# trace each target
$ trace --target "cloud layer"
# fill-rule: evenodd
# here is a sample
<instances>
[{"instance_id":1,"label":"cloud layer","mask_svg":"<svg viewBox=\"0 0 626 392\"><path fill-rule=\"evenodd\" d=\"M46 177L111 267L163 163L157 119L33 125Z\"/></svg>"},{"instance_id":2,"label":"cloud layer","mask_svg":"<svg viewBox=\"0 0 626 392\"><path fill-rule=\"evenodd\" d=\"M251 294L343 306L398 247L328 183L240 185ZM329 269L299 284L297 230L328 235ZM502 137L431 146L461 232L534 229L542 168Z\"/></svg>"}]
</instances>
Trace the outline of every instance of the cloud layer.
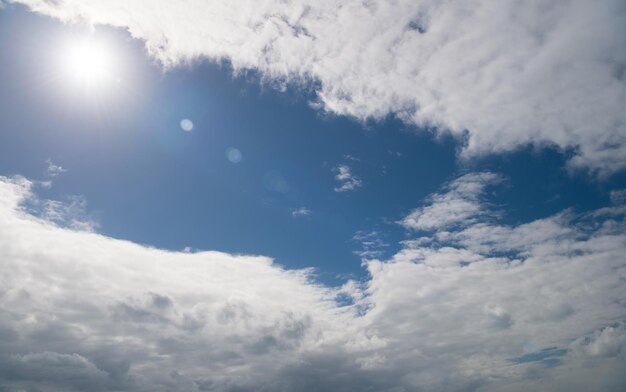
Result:
<instances>
[{"instance_id":1,"label":"cloud layer","mask_svg":"<svg viewBox=\"0 0 626 392\"><path fill-rule=\"evenodd\" d=\"M313 283L310 270L287 270L260 256L238 256L215 252L184 253L164 251L69 228L29 214L22 206L34 199L31 182L22 178L0 178L0 389L4 391L253 391L441 391L521 391L525 390L620 391L626 386L623 370L626 359L626 262L625 207L617 205L581 215L568 212L511 228L481 218L488 206L468 223L422 230L426 235L404 242L403 249L389 260L366 260L370 278L362 283L350 281L336 289ZM459 186L454 182L428 200L432 207L449 192L458 194ZM492 183L495 174L478 173L457 182Z\"/></svg>"},{"instance_id":2,"label":"cloud layer","mask_svg":"<svg viewBox=\"0 0 626 392\"><path fill-rule=\"evenodd\" d=\"M585 167L605 174L624 168L626 161L626 9L622 0L559 0L547 2L519 0L498 1L475 0L325 1L242 0L231 2L197 0L148 2L137 0L114 1L108 0L16 0L37 11L67 21L83 20L89 23L111 25L127 29L133 36L145 41L150 53L169 66L200 58L230 61L236 70L257 69L266 81L317 85L318 106L329 112L354 116L360 119L381 118L392 113L409 123L466 138L463 156L470 157L487 153L509 151L528 144L556 146L574 153L570 162L573 167Z\"/></svg>"}]
</instances>

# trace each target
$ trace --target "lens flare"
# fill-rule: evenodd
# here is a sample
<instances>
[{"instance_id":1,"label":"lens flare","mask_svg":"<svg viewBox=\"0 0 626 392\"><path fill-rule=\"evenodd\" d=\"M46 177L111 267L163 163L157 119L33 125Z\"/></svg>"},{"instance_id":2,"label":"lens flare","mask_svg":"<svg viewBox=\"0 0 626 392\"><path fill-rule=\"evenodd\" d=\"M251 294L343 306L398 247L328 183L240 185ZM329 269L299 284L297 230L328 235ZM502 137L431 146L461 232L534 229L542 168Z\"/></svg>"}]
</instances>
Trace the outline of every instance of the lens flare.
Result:
<instances>
[{"instance_id":1,"label":"lens flare","mask_svg":"<svg viewBox=\"0 0 626 392\"><path fill-rule=\"evenodd\" d=\"M194 126L193 122L189 119L185 118L186 119L181 120L180 125L181 129L187 132L189 132L193 130Z\"/></svg>"},{"instance_id":2,"label":"lens flare","mask_svg":"<svg viewBox=\"0 0 626 392\"><path fill-rule=\"evenodd\" d=\"M236 148L231 147L226 150L226 156L229 161L233 163L237 163L241 162L243 156L242 155L241 151Z\"/></svg>"}]
</instances>

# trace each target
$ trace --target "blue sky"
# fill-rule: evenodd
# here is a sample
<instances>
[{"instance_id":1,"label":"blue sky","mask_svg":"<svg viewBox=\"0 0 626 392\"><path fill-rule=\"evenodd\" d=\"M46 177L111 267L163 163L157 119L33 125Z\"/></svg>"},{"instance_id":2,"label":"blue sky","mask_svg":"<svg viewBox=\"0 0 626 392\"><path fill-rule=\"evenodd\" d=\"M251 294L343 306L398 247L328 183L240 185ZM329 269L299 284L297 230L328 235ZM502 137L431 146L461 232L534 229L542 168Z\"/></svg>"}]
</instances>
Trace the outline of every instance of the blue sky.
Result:
<instances>
[{"instance_id":1,"label":"blue sky","mask_svg":"<svg viewBox=\"0 0 626 392\"><path fill-rule=\"evenodd\" d=\"M391 116L384 120L363 123L350 118L324 114L310 108L311 93L295 86L282 93L270 84L260 85L258 73L251 71L233 79L229 64L217 65L202 61L165 72L144 54L142 44L120 31L100 26L94 34L115 42L128 67L124 69L125 85L120 96L91 98L90 91L66 94L58 84L37 81L59 77L37 60L49 56L50 48L66 36L90 34L83 26L63 26L58 22L32 14L16 5L2 12L2 66L4 97L2 108L2 168L4 174L21 174L31 178L44 178L48 159L67 170L42 195L56 199L81 194L87 201L88 212L94 215L103 234L173 250L191 248L268 255L289 268L317 267L323 281L339 274L361 274L359 242L352 239L356 232L380 232L389 244L404 239L395 222L416 206L419 201L459 173L473 169L498 171L508 177L509 185L493 200L503 205L511 222L527 222L571 207L583 211L609 204L609 191L626 183L618 176L599 182L583 173L565 173L563 154L549 149L526 149L500 157L487 157L467 163L459 162L456 152L459 143L449 137L435 138L430 131L403 124ZM348 165L364 184L352 192L335 192L334 167ZM285 180L288 189L272 190L267 176ZM241 150L242 161L234 164L227 159L228 148ZM192 132L183 132L179 122L187 118L195 124ZM304 206L311 215L294 217L291 212Z\"/></svg>"},{"instance_id":2,"label":"blue sky","mask_svg":"<svg viewBox=\"0 0 626 392\"><path fill-rule=\"evenodd\" d=\"M103 101L99 107L82 97L66 99L51 87L33 85L32 77L46 71L41 64L21 65L46 53L40 44L41 36L53 41L64 34L75 34L74 29L14 7L3 12L4 26L14 33L2 35L5 54L14 48L13 34L33 41L13 56L3 56L7 64L2 67L12 91L18 91L2 109L3 129L21 129L17 132L3 132L3 172L19 173L35 179L43 177L49 159L66 169L48 192L52 196L83 195L88 201L88 209L99 216L100 231L109 235L169 249L197 248L275 256L281 264L296 268L317 266L322 274L359 273L361 259L352 253L360 247L351 240L356 231L398 231L384 221L397 219L420 199L456 172L455 144L450 140L437 141L391 119L365 125L349 118L321 114L310 108L308 95L299 89L283 93L269 86L261 86L255 72L232 79L229 66L200 63L165 72L144 55L141 44L118 32L103 28L96 33L117 39L134 62L129 71L143 76L141 82L130 81L127 96ZM334 167L346 163L363 182L363 187L353 192L335 192ZM283 177L289 189L272 191L267 176ZM242 161L234 164L227 159L227 149L236 148L242 152ZM193 121L194 129L185 133L178 123L187 117ZM293 218L292 211L304 206L312 215Z\"/></svg>"},{"instance_id":3,"label":"blue sky","mask_svg":"<svg viewBox=\"0 0 626 392\"><path fill-rule=\"evenodd\" d=\"M566 390L576 378L567 369L588 369L580 375L609 374L604 390L619 390L625 383L619 372L626 352L625 311L619 277L624 275L625 116L624 47L615 35L626 15L614 1L603 1L590 11L580 2L545 11L556 23L531 6L523 14L538 22L528 30L517 30L515 17L486 28L478 11L462 18L451 6L406 3L369 8L355 3L351 12L292 4L285 11L270 2L258 11L198 4L199 20L182 3L170 2L154 14L142 1L122 6L95 1L50 3L30 1L8 2L0 10L0 166L5 265L7 293L22 289L47 305L24 305L7 294L0 318L7 331L21 331L18 321L32 315L65 332L66 348L31 334L3 347L10 357L0 356L0 389L81 390L92 384L103 390L179 390L235 390L255 390L246 380L257 377L267 390L308 390L319 371L331 371L323 390L440 390L514 390L532 385L544 390ZM102 85L77 85L76 72L63 69L63 45L84 39L105 43L116 70ZM142 327L148 332L130 353L104 343L107 322L119 323L118 339L131 341ZM501 29L516 50L510 52L495 38L473 45L467 41ZM207 349L220 370L232 367L232 379L202 368ZM582 22L594 26L579 51L570 50ZM44 302L45 292L58 293L37 271L63 283L57 302ZM111 294L87 294L72 281L94 287L109 280ZM394 31L393 14L417 14L401 33ZM159 356L170 373L165 379L142 360ZM75 324L94 331L89 347L68 327ZM52 375L46 364L57 361L79 373ZM522 3L512 1L493 14L515 15ZM182 332L158 332L158 324L180 326ZM444 28L459 41L440 40L438 26ZM271 373L261 364L285 356ZM474 366L462 359L473 355L489 369ZM204 347L181 359L186 346ZM84 305L67 300L85 294ZM24 306L20 318L6 312ZM413 342L415 335L428 337L429 343ZM449 25L448 10L460 23ZM196 276L213 283L197 286ZM123 260L136 260L137 268L125 265ZM168 284L167 274L183 280ZM210 328L208 317L220 321ZM42 336L53 332L41 326Z\"/></svg>"}]
</instances>

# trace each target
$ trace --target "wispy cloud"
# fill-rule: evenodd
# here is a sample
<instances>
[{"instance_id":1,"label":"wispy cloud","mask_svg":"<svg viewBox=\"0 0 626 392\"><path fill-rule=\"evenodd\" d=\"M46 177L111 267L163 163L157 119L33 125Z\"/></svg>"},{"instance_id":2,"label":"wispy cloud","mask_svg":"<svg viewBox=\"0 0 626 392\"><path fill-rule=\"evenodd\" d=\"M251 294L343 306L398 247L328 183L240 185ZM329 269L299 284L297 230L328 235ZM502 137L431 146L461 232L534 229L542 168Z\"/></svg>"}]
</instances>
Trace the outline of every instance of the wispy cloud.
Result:
<instances>
[{"instance_id":1,"label":"wispy cloud","mask_svg":"<svg viewBox=\"0 0 626 392\"><path fill-rule=\"evenodd\" d=\"M361 159L349 154L345 154L344 156L343 154L343 159L349 161L357 162L361 162Z\"/></svg>"},{"instance_id":2,"label":"wispy cloud","mask_svg":"<svg viewBox=\"0 0 626 392\"><path fill-rule=\"evenodd\" d=\"M481 200L484 191L487 186L494 185L503 179L494 173L484 172L482 173L469 173L449 183L443 193L436 193L430 196L429 203L425 206L414 210L400 222L406 228L418 230L430 230L448 228L454 225L460 225L465 226L470 224L487 213L495 213L485 209L484 204Z\"/></svg>"},{"instance_id":3,"label":"wispy cloud","mask_svg":"<svg viewBox=\"0 0 626 392\"><path fill-rule=\"evenodd\" d=\"M384 252L389 245L388 243L383 240L380 232L376 231L357 231L351 239L356 242L361 246L360 250L353 252L364 259L371 259L383 257Z\"/></svg>"},{"instance_id":4,"label":"wispy cloud","mask_svg":"<svg viewBox=\"0 0 626 392\"><path fill-rule=\"evenodd\" d=\"M587 214L564 213L514 226L503 225L484 212L467 225L434 226L428 235L403 242L402 249L390 259L364 262L370 277L361 283L349 282L337 289L314 283L310 270L286 270L264 257L197 251L191 253L166 251L60 226L25 213L23 202L33 196L29 180L0 178L0 334L0 385L11 390L117 391L280 390L361 390L474 390L478 384L483 391L524 390L591 390L622 391L626 343L626 285L626 247L625 206L617 205ZM377 237L363 233L354 237L366 241ZM460 190L449 184L439 195ZM336 302L337 295L349 296L351 301ZM483 201L480 210L487 211L490 205Z\"/></svg>"},{"instance_id":5,"label":"wispy cloud","mask_svg":"<svg viewBox=\"0 0 626 392\"><path fill-rule=\"evenodd\" d=\"M351 169L348 165L344 164L340 164L333 169L334 172L336 172L335 179L339 184L333 189L337 192L341 192L352 191L362 187L362 183L361 179L353 174Z\"/></svg>"},{"instance_id":6,"label":"wispy cloud","mask_svg":"<svg viewBox=\"0 0 626 392\"><path fill-rule=\"evenodd\" d=\"M17 0L37 11L67 21L81 20L93 24L106 24L127 29L134 37L144 40L149 52L169 67L202 57L215 61L228 60L235 70L256 69L267 80L274 80L281 84L311 82L317 89L317 106L327 111L367 119L383 119L391 112L407 123L455 135L466 142L462 155L467 157L513 150L531 143L573 150L571 165L608 173L626 167L626 81L624 67L626 11L619 0L530 2L526 1L456 0L451 1L415 0L364 2L359 0L314 2L241 0L227 3L196 0L177 2L164 0L115 2L107 0Z\"/></svg>"},{"instance_id":7,"label":"wispy cloud","mask_svg":"<svg viewBox=\"0 0 626 392\"><path fill-rule=\"evenodd\" d=\"M29 193L23 195L22 207L31 214L59 227L80 231L94 232L99 226L99 224L93 213L90 213L87 208L87 202L83 196L69 196L62 200L50 200L40 199ZM43 185L47 187L46 182L35 182L31 185Z\"/></svg>"},{"instance_id":8,"label":"wispy cloud","mask_svg":"<svg viewBox=\"0 0 626 392\"><path fill-rule=\"evenodd\" d=\"M46 173L47 177L52 178L56 177L61 174L67 172L67 169L66 169L61 166L54 163L53 163L51 159L47 159L49 160L46 160L47 166Z\"/></svg>"},{"instance_id":9,"label":"wispy cloud","mask_svg":"<svg viewBox=\"0 0 626 392\"><path fill-rule=\"evenodd\" d=\"M300 208L296 208L291 211L292 216L295 217L307 216L312 214L312 211L309 209L305 207L298 207Z\"/></svg>"},{"instance_id":10,"label":"wispy cloud","mask_svg":"<svg viewBox=\"0 0 626 392\"><path fill-rule=\"evenodd\" d=\"M626 189L621 189L619 190L615 190L610 193L610 197L613 204L621 205L622 204L626 203Z\"/></svg>"}]
</instances>

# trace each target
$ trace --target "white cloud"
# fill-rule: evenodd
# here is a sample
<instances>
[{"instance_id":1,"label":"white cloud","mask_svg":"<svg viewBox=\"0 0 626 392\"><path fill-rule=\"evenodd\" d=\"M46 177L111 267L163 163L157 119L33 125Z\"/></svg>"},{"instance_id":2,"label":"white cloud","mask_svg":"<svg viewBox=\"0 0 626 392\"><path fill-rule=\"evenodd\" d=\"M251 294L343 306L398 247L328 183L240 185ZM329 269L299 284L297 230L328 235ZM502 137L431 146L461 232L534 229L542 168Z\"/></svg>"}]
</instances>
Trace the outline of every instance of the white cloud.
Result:
<instances>
[{"instance_id":1,"label":"white cloud","mask_svg":"<svg viewBox=\"0 0 626 392\"><path fill-rule=\"evenodd\" d=\"M484 216L487 212L484 208L481 198L486 187L502 180L500 176L487 172L482 173L470 173L454 180L447 186L444 193L437 193L430 196L429 204L413 211L400 222L405 228L419 230L430 230L448 228L455 225L465 226L471 224L476 218Z\"/></svg>"},{"instance_id":2,"label":"white cloud","mask_svg":"<svg viewBox=\"0 0 626 392\"><path fill-rule=\"evenodd\" d=\"M342 164L337 166L333 169L337 174L335 175L335 179L339 184L333 189L337 192L343 192L355 190L361 187L362 183L361 179L353 174L351 169L348 165Z\"/></svg>"},{"instance_id":3,"label":"white cloud","mask_svg":"<svg viewBox=\"0 0 626 392\"><path fill-rule=\"evenodd\" d=\"M46 175L50 178L56 177L61 174L67 172L67 169L66 169L59 165L54 164L51 160L52 159L48 159L46 162L47 164Z\"/></svg>"},{"instance_id":4,"label":"white cloud","mask_svg":"<svg viewBox=\"0 0 626 392\"><path fill-rule=\"evenodd\" d=\"M88 212L87 203L84 197L80 196L68 196L65 201L55 200L42 200L29 193L24 196L21 206L31 214L45 220L58 226L80 231L94 231L100 226L93 214ZM39 185L45 188L49 188L48 182L44 182L36 181L29 185L29 187Z\"/></svg>"},{"instance_id":5,"label":"white cloud","mask_svg":"<svg viewBox=\"0 0 626 392\"><path fill-rule=\"evenodd\" d=\"M293 209L291 212L293 217L298 217L311 215L312 213L313 212L309 209L305 207L298 207L300 208Z\"/></svg>"},{"instance_id":6,"label":"white cloud","mask_svg":"<svg viewBox=\"0 0 626 392\"><path fill-rule=\"evenodd\" d=\"M369 311L364 317L379 332L378 337L388 342L385 351L389 366L401 367L395 358L420 366L421 371L411 374L423 389L469 390L527 390L530 384L537 390L618 390L626 385L619 369L625 365L624 350L626 307L621 299L626 293L623 280L626 276L626 259L623 255L626 244L626 209L622 206L611 207L586 214L576 214L570 211L517 226L507 226L496 223L498 217L480 197L485 185L502 180L489 172L461 176L431 198L423 214L434 219L419 221L422 215L414 213L412 222L423 230L432 230L431 235L404 242L403 249L386 262L372 260L367 264L371 277L364 302L369 302ZM473 207L458 220L446 220L444 212L449 200L464 201ZM585 353L603 352L603 358L579 358L576 342L583 342ZM607 334L605 340L593 337Z\"/></svg>"},{"instance_id":7,"label":"white cloud","mask_svg":"<svg viewBox=\"0 0 626 392\"><path fill-rule=\"evenodd\" d=\"M575 341L572 345L576 354L582 353L581 354L592 357L622 357L626 356L626 336L624 323L620 323L615 326L608 327L602 330L597 331L589 337Z\"/></svg>"},{"instance_id":8,"label":"white cloud","mask_svg":"<svg viewBox=\"0 0 626 392\"><path fill-rule=\"evenodd\" d=\"M626 297L626 225L623 207L615 206L579 216L571 212L513 227L477 218L470 224L433 232L431 236L405 242L403 249L388 261L366 261L370 278L360 283L350 281L337 290L312 282L309 270L286 270L259 256L238 256L217 252L171 252L147 247L97 234L66 229L29 214L22 204L33 197L29 180L0 178L0 386L6 390L72 391L93 390L144 391L242 391L451 390L500 391L543 390L584 391L593 390L620 391L624 388ZM352 297L352 305L334 302L338 295ZM458 192L458 187L448 186L449 192Z\"/></svg>"},{"instance_id":9,"label":"white cloud","mask_svg":"<svg viewBox=\"0 0 626 392\"><path fill-rule=\"evenodd\" d=\"M254 256L234 256L217 252L169 252L145 247L91 233L64 229L28 214L19 206L26 198L33 198L28 180L2 178L0 184L0 336L18 338L0 338L0 386L15 385L16 389L52 390L62 376L50 372L66 373L68 380L59 390L198 390L202 384L221 391L237 387L252 389L257 385L271 385L276 372L297 360L302 352L311 352L335 345L347 323L349 308L337 309L334 304L334 291L309 282L309 272L305 270L288 271L273 265L271 259ZM93 389L74 385L78 372L83 377L94 377ZM46 370L33 373L33 361ZM185 382L195 387L185 389Z\"/></svg>"},{"instance_id":10,"label":"white cloud","mask_svg":"<svg viewBox=\"0 0 626 392\"><path fill-rule=\"evenodd\" d=\"M381 258L385 250L390 245L382 239L382 234L377 231L358 231L353 236L352 240L360 244L361 248L360 250L353 252L364 259Z\"/></svg>"},{"instance_id":11,"label":"white cloud","mask_svg":"<svg viewBox=\"0 0 626 392\"><path fill-rule=\"evenodd\" d=\"M62 1L16 0L39 12L68 21L82 20L125 28L135 37L145 40L149 52L168 66L187 62L200 57L231 62L235 70L257 69L266 81L297 84L318 81L318 105L329 112L354 116L360 119L381 118L392 112L408 123L437 128L468 140L462 156L470 157L487 153L508 151L531 143L575 150L571 165L607 173L626 167L626 139L626 13L621 0L558 0L549 2L466 0L439 1L415 0L364 2L360 0L311 2L302 0L270 1L241 0L233 2L194 0L184 2L156 1L66 0Z\"/></svg>"},{"instance_id":12,"label":"white cloud","mask_svg":"<svg viewBox=\"0 0 626 392\"><path fill-rule=\"evenodd\" d=\"M82 197L71 197L68 202L62 202L54 200L48 200L43 203L41 212L41 216L50 222L54 222L63 227L68 227L76 230L89 231L94 231L99 225L97 221L87 213L86 200Z\"/></svg>"}]
</instances>

